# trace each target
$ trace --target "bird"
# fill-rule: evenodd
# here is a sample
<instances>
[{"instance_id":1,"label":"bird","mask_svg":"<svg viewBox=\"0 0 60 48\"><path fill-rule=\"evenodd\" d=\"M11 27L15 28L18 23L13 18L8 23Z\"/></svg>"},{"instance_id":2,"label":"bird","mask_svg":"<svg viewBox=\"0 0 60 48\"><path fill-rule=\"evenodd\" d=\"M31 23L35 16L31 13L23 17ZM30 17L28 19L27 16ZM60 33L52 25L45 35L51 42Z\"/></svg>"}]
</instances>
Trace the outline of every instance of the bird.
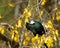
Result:
<instances>
[{"instance_id":1,"label":"bird","mask_svg":"<svg viewBox=\"0 0 60 48\"><path fill-rule=\"evenodd\" d=\"M32 20L26 23L26 25L27 30L28 30L32 32L35 37L36 35L37 34L41 37L44 33L45 35L45 31L43 26L42 23L41 23L37 21ZM47 44L45 43L44 42L45 47L48 48Z\"/></svg>"},{"instance_id":2,"label":"bird","mask_svg":"<svg viewBox=\"0 0 60 48\"><path fill-rule=\"evenodd\" d=\"M29 23L26 23L26 28L32 32L35 37L37 33L39 35L41 36L46 33L45 32L43 25L39 22L37 21L32 21L34 20L30 21Z\"/></svg>"}]
</instances>

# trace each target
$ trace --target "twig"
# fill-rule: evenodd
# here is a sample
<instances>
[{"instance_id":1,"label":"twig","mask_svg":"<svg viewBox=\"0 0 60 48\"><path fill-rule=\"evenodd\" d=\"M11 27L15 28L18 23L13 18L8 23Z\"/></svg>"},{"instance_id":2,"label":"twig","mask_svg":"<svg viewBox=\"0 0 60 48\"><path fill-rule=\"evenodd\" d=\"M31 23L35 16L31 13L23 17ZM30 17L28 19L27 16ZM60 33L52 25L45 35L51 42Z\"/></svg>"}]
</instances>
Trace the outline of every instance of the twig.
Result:
<instances>
[{"instance_id":1,"label":"twig","mask_svg":"<svg viewBox=\"0 0 60 48\"><path fill-rule=\"evenodd\" d=\"M37 5L40 2L37 0ZM39 11L39 5L37 7ZM41 1L40 1L41 2Z\"/></svg>"},{"instance_id":2,"label":"twig","mask_svg":"<svg viewBox=\"0 0 60 48\"><path fill-rule=\"evenodd\" d=\"M13 4L16 5L17 5L21 3L25 2L27 1L18 0L20 1L18 1L15 3Z\"/></svg>"},{"instance_id":3,"label":"twig","mask_svg":"<svg viewBox=\"0 0 60 48\"><path fill-rule=\"evenodd\" d=\"M30 6L30 0L29 0L27 8L28 7Z\"/></svg>"},{"instance_id":4,"label":"twig","mask_svg":"<svg viewBox=\"0 0 60 48\"><path fill-rule=\"evenodd\" d=\"M19 44L19 48L23 48L22 45L24 37L24 34L22 32Z\"/></svg>"},{"instance_id":5,"label":"twig","mask_svg":"<svg viewBox=\"0 0 60 48\"><path fill-rule=\"evenodd\" d=\"M42 0L41 1L32 7L31 9L33 9L37 6L41 4Z\"/></svg>"},{"instance_id":6,"label":"twig","mask_svg":"<svg viewBox=\"0 0 60 48\"><path fill-rule=\"evenodd\" d=\"M7 44L8 43L9 48L11 48L10 42L8 40Z\"/></svg>"},{"instance_id":7,"label":"twig","mask_svg":"<svg viewBox=\"0 0 60 48\"><path fill-rule=\"evenodd\" d=\"M0 24L2 26L6 26L11 27L11 25L7 23L3 22L1 23Z\"/></svg>"},{"instance_id":8,"label":"twig","mask_svg":"<svg viewBox=\"0 0 60 48\"><path fill-rule=\"evenodd\" d=\"M19 7L20 9L19 5L20 4L16 5L15 10L15 18L16 20L19 12Z\"/></svg>"}]
</instances>

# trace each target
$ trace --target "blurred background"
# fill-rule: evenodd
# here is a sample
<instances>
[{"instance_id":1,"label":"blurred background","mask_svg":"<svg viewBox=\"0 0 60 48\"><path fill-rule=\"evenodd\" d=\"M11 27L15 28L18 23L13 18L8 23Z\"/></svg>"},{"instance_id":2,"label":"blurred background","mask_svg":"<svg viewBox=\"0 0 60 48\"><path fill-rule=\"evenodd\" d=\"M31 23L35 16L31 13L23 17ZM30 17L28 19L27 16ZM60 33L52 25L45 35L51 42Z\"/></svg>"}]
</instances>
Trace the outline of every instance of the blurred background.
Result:
<instances>
[{"instance_id":1,"label":"blurred background","mask_svg":"<svg viewBox=\"0 0 60 48\"><path fill-rule=\"evenodd\" d=\"M55 41L47 46L49 46L49 48L60 48L60 0L0 0L0 23L4 24L5 25L5 23L9 24L7 25L11 27L11 30L7 30L8 26L7 28L5 27L3 28L5 28L4 31L5 31L3 35L2 33L3 36L7 36L7 39L11 40L15 40L14 39L11 39L11 36L9 32L14 32L12 31L17 32L18 32L16 36L20 36L18 37L20 38L14 41L17 41L17 43L19 39L19 46L20 47L11 47L13 46L13 43L11 43L12 46L11 46L5 43L8 42L3 40L5 39L0 39L0 48L42 48L40 47L44 45L41 45L41 43L37 43L37 44L35 43L40 41L37 40L36 42L35 38L34 38L32 33L29 33L31 32L27 30L25 26L26 22L27 22L32 19L35 20L36 20L44 24L44 28L48 30L49 34L48 32L44 38L47 37L48 40L48 37L46 36L53 36L54 39L50 40L53 41L51 40ZM2 27L0 27L0 32L4 32L2 30L4 29L1 30ZM36 35L37 39L38 39L38 38ZM47 45L49 43L48 41ZM53 44L55 45L50 45ZM2 38L1 36L0 38ZM32 42L31 40L32 38ZM43 48L45 47L41 47ZM12 35L13 37L13 34ZM58 35L55 35L56 34ZM37 46L38 45L40 46ZM53 46L55 47L52 47Z\"/></svg>"}]
</instances>

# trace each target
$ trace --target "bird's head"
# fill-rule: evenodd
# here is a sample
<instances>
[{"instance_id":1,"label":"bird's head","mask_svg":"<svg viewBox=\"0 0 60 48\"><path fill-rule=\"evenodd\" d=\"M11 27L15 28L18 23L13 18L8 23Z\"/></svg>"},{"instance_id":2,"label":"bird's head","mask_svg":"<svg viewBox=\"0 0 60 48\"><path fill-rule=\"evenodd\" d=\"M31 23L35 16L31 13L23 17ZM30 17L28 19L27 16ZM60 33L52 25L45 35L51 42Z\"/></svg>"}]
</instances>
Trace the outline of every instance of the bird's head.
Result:
<instances>
[{"instance_id":1,"label":"bird's head","mask_svg":"<svg viewBox=\"0 0 60 48\"><path fill-rule=\"evenodd\" d=\"M35 30L39 28L40 28L40 26L39 22L31 20L31 21L28 22L30 23L26 23L26 28L31 31L33 32L37 32Z\"/></svg>"},{"instance_id":2,"label":"bird's head","mask_svg":"<svg viewBox=\"0 0 60 48\"><path fill-rule=\"evenodd\" d=\"M35 23L32 19L32 21L29 21L27 24L26 22L26 27L29 31L30 30L34 28Z\"/></svg>"}]
</instances>

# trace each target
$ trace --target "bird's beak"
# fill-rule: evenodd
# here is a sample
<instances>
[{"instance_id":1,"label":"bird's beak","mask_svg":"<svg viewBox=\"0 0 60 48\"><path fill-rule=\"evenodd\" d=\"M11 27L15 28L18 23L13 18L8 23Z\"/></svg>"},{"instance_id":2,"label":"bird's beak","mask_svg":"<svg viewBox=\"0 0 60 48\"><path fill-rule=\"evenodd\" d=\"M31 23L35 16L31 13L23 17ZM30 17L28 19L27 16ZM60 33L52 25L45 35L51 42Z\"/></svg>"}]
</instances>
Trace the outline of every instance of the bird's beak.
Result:
<instances>
[{"instance_id":1,"label":"bird's beak","mask_svg":"<svg viewBox=\"0 0 60 48\"><path fill-rule=\"evenodd\" d=\"M25 25L28 25L29 21L28 23L27 21Z\"/></svg>"}]
</instances>

